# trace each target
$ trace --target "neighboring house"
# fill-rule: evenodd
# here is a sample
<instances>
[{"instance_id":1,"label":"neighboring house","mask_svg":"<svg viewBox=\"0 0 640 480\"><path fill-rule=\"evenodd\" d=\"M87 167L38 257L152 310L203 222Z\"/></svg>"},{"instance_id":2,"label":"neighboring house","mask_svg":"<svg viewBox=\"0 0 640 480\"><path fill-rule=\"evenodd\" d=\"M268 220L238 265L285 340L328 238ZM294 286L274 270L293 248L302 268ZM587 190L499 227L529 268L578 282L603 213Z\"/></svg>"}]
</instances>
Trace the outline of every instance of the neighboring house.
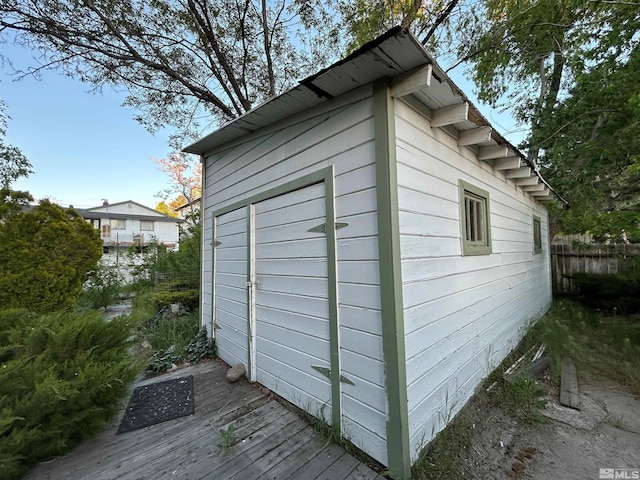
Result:
<instances>
[{"instance_id":1,"label":"neighboring house","mask_svg":"<svg viewBox=\"0 0 640 480\"><path fill-rule=\"evenodd\" d=\"M289 401L337 426L355 445L385 465L394 476L407 478L419 452L465 404L481 381L514 348L532 322L550 308L551 292L547 209L543 202L561 201L524 157L495 131L411 35L396 28L345 59L300 82L298 86L270 100L185 149L202 157L204 180L202 211L203 233L202 322L215 337L218 355L229 364L245 364L249 380L259 382Z\"/></svg>"},{"instance_id":2,"label":"neighboring house","mask_svg":"<svg viewBox=\"0 0 640 480\"><path fill-rule=\"evenodd\" d=\"M190 201L191 202L186 202L182 205L174 209L177 214L179 219L187 220L190 214L200 210L201 197L199 196Z\"/></svg>"},{"instance_id":3,"label":"neighboring house","mask_svg":"<svg viewBox=\"0 0 640 480\"><path fill-rule=\"evenodd\" d=\"M127 248L133 245L143 247L154 241L169 247L176 247L179 237L179 225L183 220L168 216L131 200L110 204L105 200L102 206L85 209L75 209L82 217L100 231L105 253L118 247Z\"/></svg>"}]
</instances>

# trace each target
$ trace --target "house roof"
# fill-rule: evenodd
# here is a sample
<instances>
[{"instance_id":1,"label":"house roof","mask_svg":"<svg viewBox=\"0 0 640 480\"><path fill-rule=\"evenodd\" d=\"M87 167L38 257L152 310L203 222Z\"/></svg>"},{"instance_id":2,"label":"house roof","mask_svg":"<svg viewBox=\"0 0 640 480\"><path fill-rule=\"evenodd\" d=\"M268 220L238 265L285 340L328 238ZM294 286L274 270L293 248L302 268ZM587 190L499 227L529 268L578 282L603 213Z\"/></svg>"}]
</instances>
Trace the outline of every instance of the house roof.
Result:
<instances>
[{"instance_id":1,"label":"house roof","mask_svg":"<svg viewBox=\"0 0 640 480\"><path fill-rule=\"evenodd\" d=\"M184 222L184 220L167 215L132 200L125 201L92 207L87 209L74 208L84 219L132 219L134 218L138 220L180 223ZM150 212L146 215L137 213L120 213L104 211L103 209L116 206L124 205L125 204L134 204Z\"/></svg>"},{"instance_id":2,"label":"house roof","mask_svg":"<svg viewBox=\"0 0 640 480\"><path fill-rule=\"evenodd\" d=\"M199 196L195 198L190 202L186 202L183 204L179 206L174 209L176 211L181 211L191 206L197 206L199 205L201 200L201 196Z\"/></svg>"},{"instance_id":3,"label":"house roof","mask_svg":"<svg viewBox=\"0 0 640 480\"><path fill-rule=\"evenodd\" d=\"M534 165L527 160L525 155L498 133L467 97L436 63L413 35L399 27L395 27L376 39L366 44L349 56L318 72L300 81L298 85L283 93L270 99L185 148L186 153L205 154L227 143L284 119L381 78L404 78L422 67L429 66L430 83L405 96L408 101L432 113L450 111L460 105L465 115L447 123L445 128L451 129L467 139L475 137L474 143L459 143L478 149L479 158L495 163L503 158L521 160L509 175L522 187L543 189L548 195L536 197L541 200L556 200L566 203L547 183ZM486 135L480 141L475 134L480 127Z\"/></svg>"},{"instance_id":4,"label":"house roof","mask_svg":"<svg viewBox=\"0 0 640 480\"><path fill-rule=\"evenodd\" d=\"M92 211L89 209L82 209L73 207L84 219L133 219L145 221L155 221L171 223L181 223L185 220L165 215L160 216L146 215L105 212L100 212Z\"/></svg>"}]
</instances>

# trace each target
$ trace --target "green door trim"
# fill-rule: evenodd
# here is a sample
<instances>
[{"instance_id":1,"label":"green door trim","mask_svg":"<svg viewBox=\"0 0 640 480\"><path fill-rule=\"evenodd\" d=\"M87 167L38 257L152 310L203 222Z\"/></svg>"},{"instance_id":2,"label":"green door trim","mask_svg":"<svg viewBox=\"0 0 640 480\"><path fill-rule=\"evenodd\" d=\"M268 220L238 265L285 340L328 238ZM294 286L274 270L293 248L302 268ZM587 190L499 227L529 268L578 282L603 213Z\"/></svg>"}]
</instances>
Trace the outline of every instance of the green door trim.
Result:
<instances>
[{"instance_id":1,"label":"green door trim","mask_svg":"<svg viewBox=\"0 0 640 480\"><path fill-rule=\"evenodd\" d=\"M395 134L395 114L393 100L390 94L389 82L386 78L374 82L374 123L379 260L383 350L388 408L386 429L387 437L388 470L393 478L411 479L411 464L409 438L403 305L399 221L396 149Z\"/></svg>"},{"instance_id":2,"label":"green door trim","mask_svg":"<svg viewBox=\"0 0 640 480\"><path fill-rule=\"evenodd\" d=\"M215 241L215 223L218 216L243 208L247 208L247 281L251 282L252 271L251 266L255 260L253 228L251 210L251 206L261 201L283 195L315 184L324 183L325 187L325 206L327 246L329 319L330 331L330 369L332 413L332 424L341 430L341 398L338 312L336 239L334 171L333 166L329 166L274 187L243 198L229 205L213 211L212 216L214 225L212 242L213 258L212 274L214 282L212 286L213 295L215 296ZM248 367L252 368L250 355L252 330L250 322L251 316L252 289L247 287L247 303Z\"/></svg>"}]
</instances>

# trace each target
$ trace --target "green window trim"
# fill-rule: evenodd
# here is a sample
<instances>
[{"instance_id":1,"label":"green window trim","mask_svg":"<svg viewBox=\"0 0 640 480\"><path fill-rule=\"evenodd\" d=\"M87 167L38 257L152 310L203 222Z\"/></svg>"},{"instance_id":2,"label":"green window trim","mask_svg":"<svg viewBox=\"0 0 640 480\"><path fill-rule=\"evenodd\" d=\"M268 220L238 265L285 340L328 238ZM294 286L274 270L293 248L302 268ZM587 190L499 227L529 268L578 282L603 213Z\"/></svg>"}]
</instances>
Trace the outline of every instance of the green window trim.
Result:
<instances>
[{"instance_id":1,"label":"green window trim","mask_svg":"<svg viewBox=\"0 0 640 480\"><path fill-rule=\"evenodd\" d=\"M534 254L542 253L542 242L541 223L541 219L537 216L533 216L532 226L533 232L533 250Z\"/></svg>"},{"instance_id":2,"label":"green window trim","mask_svg":"<svg viewBox=\"0 0 640 480\"><path fill-rule=\"evenodd\" d=\"M459 182L460 227L461 233L462 254L465 256L474 255L487 255L492 253L491 231L490 218L490 200L488 192L460 179Z\"/></svg>"}]
</instances>

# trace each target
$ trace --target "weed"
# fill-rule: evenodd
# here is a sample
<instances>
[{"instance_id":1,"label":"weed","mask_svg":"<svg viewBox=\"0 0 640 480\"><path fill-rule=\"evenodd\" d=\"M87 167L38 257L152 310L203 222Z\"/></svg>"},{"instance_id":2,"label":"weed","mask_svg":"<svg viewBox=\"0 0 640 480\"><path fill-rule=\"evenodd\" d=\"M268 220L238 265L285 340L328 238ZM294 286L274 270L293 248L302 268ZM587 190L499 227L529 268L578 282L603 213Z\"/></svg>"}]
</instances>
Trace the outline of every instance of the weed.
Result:
<instances>
[{"instance_id":1,"label":"weed","mask_svg":"<svg viewBox=\"0 0 640 480\"><path fill-rule=\"evenodd\" d=\"M470 414L468 409L463 409L446 428L437 434L435 439L422 451L412 467L412 478L428 480L460 480L469 477L463 470L464 459L470 446L474 429Z\"/></svg>"},{"instance_id":2,"label":"weed","mask_svg":"<svg viewBox=\"0 0 640 480\"><path fill-rule=\"evenodd\" d=\"M233 443L233 436L235 429L234 425L230 424L226 429L222 428L219 430L222 440L218 445L219 450L221 451L223 455L227 454L229 449Z\"/></svg>"},{"instance_id":3,"label":"weed","mask_svg":"<svg viewBox=\"0 0 640 480\"><path fill-rule=\"evenodd\" d=\"M612 426L621 430L625 429L624 417L620 415L621 416L616 416L612 417L611 422Z\"/></svg>"},{"instance_id":4,"label":"weed","mask_svg":"<svg viewBox=\"0 0 640 480\"><path fill-rule=\"evenodd\" d=\"M147 322L144 328L144 332L147 339L155 350L165 350L173 346L176 355L180 358L183 356L185 348L198 333L199 329L199 316L198 311L177 316L171 315L170 310L164 309L153 318Z\"/></svg>"},{"instance_id":5,"label":"weed","mask_svg":"<svg viewBox=\"0 0 640 480\"><path fill-rule=\"evenodd\" d=\"M505 382L504 387L504 398L512 403L515 408L523 415L525 420L530 421L536 421L541 419L539 410L546 405L546 400L544 400L545 390L537 383L535 379L523 374L518 376L511 382Z\"/></svg>"}]
</instances>

